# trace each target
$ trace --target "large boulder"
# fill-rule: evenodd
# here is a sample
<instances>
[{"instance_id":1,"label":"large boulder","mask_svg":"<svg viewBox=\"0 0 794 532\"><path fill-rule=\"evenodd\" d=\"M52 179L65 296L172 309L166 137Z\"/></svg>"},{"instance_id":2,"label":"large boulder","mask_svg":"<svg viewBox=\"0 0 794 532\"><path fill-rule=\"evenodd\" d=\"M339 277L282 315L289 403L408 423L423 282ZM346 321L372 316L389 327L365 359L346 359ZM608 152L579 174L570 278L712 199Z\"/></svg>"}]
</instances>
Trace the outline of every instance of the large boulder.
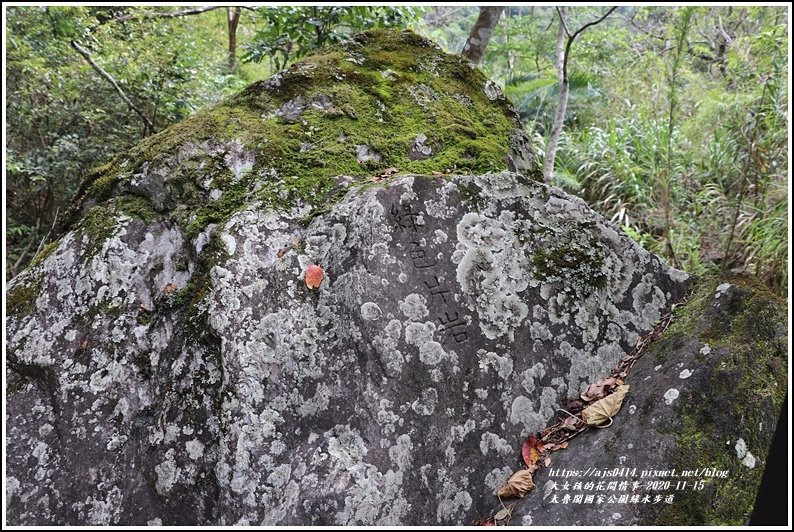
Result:
<instances>
[{"instance_id":1,"label":"large boulder","mask_svg":"<svg viewBox=\"0 0 794 532\"><path fill-rule=\"evenodd\" d=\"M538 166L517 118L497 88L468 64L409 32L370 32L343 46L329 49L148 140L89 175L59 235L7 289L7 517L10 524L467 524L492 511L495 490L515 468L521 440L552 422L561 403L610 370L689 288L689 278L648 253L574 197L535 181ZM320 288L308 288L304 275L311 264L324 270ZM761 457L763 441L746 438L753 453Z\"/></svg>"},{"instance_id":2,"label":"large boulder","mask_svg":"<svg viewBox=\"0 0 794 532\"><path fill-rule=\"evenodd\" d=\"M631 388L620 413L608 429L588 431L572 440L567 450L551 454L551 465L535 473L536 487L512 512L511 524L543 526L602 525L747 525L753 510L773 437L786 437L775 433L778 417L782 415L787 385L787 352L788 332L785 303L744 275L732 274L700 280L685 307L676 311L673 323L660 339L650 344L627 378ZM577 496L594 495L592 502L573 498Z\"/></svg>"}]
</instances>

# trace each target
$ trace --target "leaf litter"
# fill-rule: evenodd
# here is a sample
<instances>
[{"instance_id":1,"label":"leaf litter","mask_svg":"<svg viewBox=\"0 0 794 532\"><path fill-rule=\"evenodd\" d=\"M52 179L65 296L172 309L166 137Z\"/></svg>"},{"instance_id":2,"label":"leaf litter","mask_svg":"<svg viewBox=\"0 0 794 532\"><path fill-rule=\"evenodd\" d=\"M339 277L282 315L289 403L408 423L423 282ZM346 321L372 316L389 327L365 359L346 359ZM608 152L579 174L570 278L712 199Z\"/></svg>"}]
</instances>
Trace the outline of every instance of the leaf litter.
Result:
<instances>
[{"instance_id":1,"label":"leaf litter","mask_svg":"<svg viewBox=\"0 0 794 532\"><path fill-rule=\"evenodd\" d=\"M546 468L551 464L549 453L568 448L569 440L591 427L606 428L611 425L613 417L618 413L629 390L629 385L624 384L624 380L650 343L660 338L672 322L675 309L688 301L684 298L677 303L661 318L652 331L640 338L634 349L622 358L609 376L599 378L595 383L588 386L578 399L570 399L565 403L569 410L559 409L568 415L542 431L537 436L529 435L522 446L521 455L526 468L515 472L497 492L500 502L502 497L513 497L522 498L535 487L532 474L540 468L541 457ZM506 525L516 503L506 507L502 502L502 509L493 516L478 519L475 524L485 526Z\"/></svg>"}]
</instances>

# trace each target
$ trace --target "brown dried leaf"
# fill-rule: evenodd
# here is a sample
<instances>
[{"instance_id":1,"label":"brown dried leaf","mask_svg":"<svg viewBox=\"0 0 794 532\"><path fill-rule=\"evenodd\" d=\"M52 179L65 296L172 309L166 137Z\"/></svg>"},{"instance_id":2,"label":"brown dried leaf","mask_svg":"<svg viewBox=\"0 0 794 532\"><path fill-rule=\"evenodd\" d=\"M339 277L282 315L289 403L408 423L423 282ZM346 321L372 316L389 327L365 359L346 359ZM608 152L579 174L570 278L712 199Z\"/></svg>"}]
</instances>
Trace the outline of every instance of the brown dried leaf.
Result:
<instances>
[{"instance_id":1,"label":"brown dried leaf","mask_svg":"<svg viewBox=\"0 0 794 532\"><path fill-rule=\"evenodd\" d=\"M164 287L163 292L166 294L170 294L176 291L177 290L177 286L173 283L169 283Z\"/></svg>"},{"instance_id":2,"label":"brown dried leaf","mask_svg":"<svg viewBox=\"0 0 794 532\"><path fill-rule=\"evenodd\" d=\"M435 176L439 176L444 175L442 172L434 171L432 171L431 174Z\"/></svg>"},{"instance_id":3,"label":"brown dried leaf","mask_svg":"<svg viewBox=\"0 0 794 532\"><path fill-rule=\"evenodd\" d=\"M544 464L547 468L551 463L551 459L548 455L545 459Z\"/></svg>"},{"instance_id":4,"label":"brown dried leaf","mask_svg":"<svg viewBox=\"0 0 794 532\"><path fill-rule=\"evenodd\" d=\"M629 389L629 385L619 385L612 394L598 401L585 409L582 413L582 417L587 424L591 426L596 426L601 425L608 421L617 414L621 407L623 400Z\"/></svg>"},{"instance_id":5,"label":"brown dried leaf","mask_svg":"<svg viewBox=\"0 0 794 532\"><path fill-rule=\"evenodd\" d=\"M500 488L497 493L499 497L514 497L523 498L525 494L535 487L532 477L533 471L529 469L522 469L511 476L505 485Z\"/></svg>"},{"instance_id":6,"label":"brown dried leaf","mask_svg":"<svg viewBox=\"0 0 794 532\"><path fill-rule=\"evenodd\" d=\"M577 430L577 423L580 421L576 417L572 416L568 416L563 422L561 426L564 429L572 431Z\"/></svg>"},{"instance_id":7,"label":"brown dried leaf","mask_svg":"<svg viewBox=\"0 0 794 532\"><path fill-rule=\"evenodd\" d=\"M552 452L564 449L568 447L568 441L563 441L565 442L555 444L549 447L546 447Z\"/></svg>"},{"instance_id":8,"label":"brown dried leaf","mask_svg":"<svg viewBox=\"0 0 794 532\"><path fill-rule=\"evenodd\" d=\"M584 392L580 396L583 401L588 402L593 401L599 399L603 397L605 393L604 392L603 386L599 386L598 384L590 384Z\"/></svg>"},{"instance_id":9,"label":"brown dried leaf","mask_svg":"<svg viewBox=\"0 0 794 532\"><path fill-rule=\"evenodd\" d=\"M621 380L614 377L603 377L598 379L596 385L600 386L605 387L622 384Z\"/></svg>"},{"instance_id":10,"label":"brown dried leaf","mask_svg":"<svg viewBox=\"0 0 794 532\"><path fill-rule=\"evenodd\" d=\"M279 258L283 257L286 252L286 248L282 248L277 251L277 257Z\"/></svg>"},{"instance_id":11,"label":"brown dried leaf","mask_svg":"<svg viewBox=\"0 0 794 532\"><path fill-rule=\"evenodd\" d=\"M398 172L398 168L394 167L390 167L383 171L380 177L388 177Z\"/></svg>"}]
</instances>

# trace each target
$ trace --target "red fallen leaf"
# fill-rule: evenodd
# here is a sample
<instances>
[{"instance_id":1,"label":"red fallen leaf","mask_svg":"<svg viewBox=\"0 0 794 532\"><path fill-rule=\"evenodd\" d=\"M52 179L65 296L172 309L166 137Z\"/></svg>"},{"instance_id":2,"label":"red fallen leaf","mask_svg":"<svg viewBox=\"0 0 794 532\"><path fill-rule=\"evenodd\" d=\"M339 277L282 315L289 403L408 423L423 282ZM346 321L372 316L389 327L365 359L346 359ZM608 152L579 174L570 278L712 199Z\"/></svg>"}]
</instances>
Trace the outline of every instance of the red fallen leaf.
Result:
<instances>
[{"instance_id":1,"label":"red fallen leaf","mask_svg":"<svg viewBox=\"0 0 794 532\"><path fill-rule=\"evenodd\" d=\"M277 257L279 258L283 257L286 252L286 248L282 248L277 251Z\"/></svg>"},{"instance_id":2,"label":"red fallen leaf","mask_svg":"<svg viewBox=\"0 0 794 532\"><path fill-rule=\"evenodd\" d=\"M312 288L318 288L322 282L324 276L324 272L322 268L318 265L313 264L308 267L305 276L305 280L307 287Z\"/></svg>"},{"instance_id":3,"label":"red fallen leaf","mask_svg":"<svg viewBox=\"0 0 794 532\"><path fill-rule=\"evenodd\" d=\"M537 463L544 450L544 446L535 436L530 435L523 444L521 452L524 461L528 468L537 468Z\"/></svg>"}]
</instances>

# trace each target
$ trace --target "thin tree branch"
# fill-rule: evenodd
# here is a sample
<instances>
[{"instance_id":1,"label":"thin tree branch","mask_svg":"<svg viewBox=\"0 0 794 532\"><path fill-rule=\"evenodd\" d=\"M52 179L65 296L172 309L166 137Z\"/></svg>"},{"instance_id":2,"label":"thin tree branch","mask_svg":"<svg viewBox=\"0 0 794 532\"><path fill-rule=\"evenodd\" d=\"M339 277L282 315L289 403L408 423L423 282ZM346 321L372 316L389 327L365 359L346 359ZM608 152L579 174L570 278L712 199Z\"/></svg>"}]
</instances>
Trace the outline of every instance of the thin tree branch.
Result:
<instances>
[{"instance_id":1,"label":"thin tree branch","mask_svg":"<svg viewBox=\"0 0 794 532\"><path fill-rule=\"evenodd\" d=\"M148 132L154 132L154 125L150 119L134 104L124 92L113 77L95 62L89 51L82 47L75 40L71 40L71 44L74 49L83 56L92 68L102 77L112 85L121 98L134 112L140 116L143 121Z\"/></svg>"},{"instance_id":2,"label":"thin tree branch","mask_svg":"<svg viewBox=\"0 0 794 532\"><path fill-rule=\"evenodd\" d=\"M569 29L568 28L565 18L561 12L559 7L555 7L557 13L559 17L566 36L571 39L571 34Z\"/></svg>"},{"instance_id":3,"label":"thin tree branch","mask_svg":"<svg viewBox=\"0 0 794 532\"><path fill-rule=\"evenodd\" d=\"M568 82L567 66L570 49L576 37L588 28L598 24L608 17L611 13L617 9L617 6L613 6L601 17L584 25L571 35L567 41L563 65L563 73L565 81Z\"/></svg>"},{"instance_id":4,"label":"thin tree branch","mask_svg":"<svg viewBox=\"0 0 794 532\"><path fill-rule=\"evenodd\" d=\"M104 22L123 22L134 19L139 16L143 16L145 18L176 18L180 17L200 14L217 9L225 8L228 6L206 6L203 7L178 11L164 12L146 12L138 14L127 14L112 18Z\"/></svg>"},{"instance_id":5,"label":"thin tree branch","mask_svg":"<svg viewBox=\"0 0 794 532\"><path fill-rule=\"evenodd\" d=\"M60 208L58 207L55 214L52 225L50 229L47 234L43 237L34 255L34 256L38 254L43 248L45 243L48 239L54 230L57 223Z\"/></svg>"},{"instance_id":6,"label":"thin tree branch","mask_svg":"<svg viewBox=\"0 0 794 532\"><path fill-rule=\"evenodd\" d=\"M26 256L27 256L34 241L34 237L32 235L26 247L20 254L18 258L12 266L11 269L12 275L15 276L18 270ZM33 231L34 236L39 229L41 225L41 218L37 217L36 225Z\"/></svg>"}]
</instances>

